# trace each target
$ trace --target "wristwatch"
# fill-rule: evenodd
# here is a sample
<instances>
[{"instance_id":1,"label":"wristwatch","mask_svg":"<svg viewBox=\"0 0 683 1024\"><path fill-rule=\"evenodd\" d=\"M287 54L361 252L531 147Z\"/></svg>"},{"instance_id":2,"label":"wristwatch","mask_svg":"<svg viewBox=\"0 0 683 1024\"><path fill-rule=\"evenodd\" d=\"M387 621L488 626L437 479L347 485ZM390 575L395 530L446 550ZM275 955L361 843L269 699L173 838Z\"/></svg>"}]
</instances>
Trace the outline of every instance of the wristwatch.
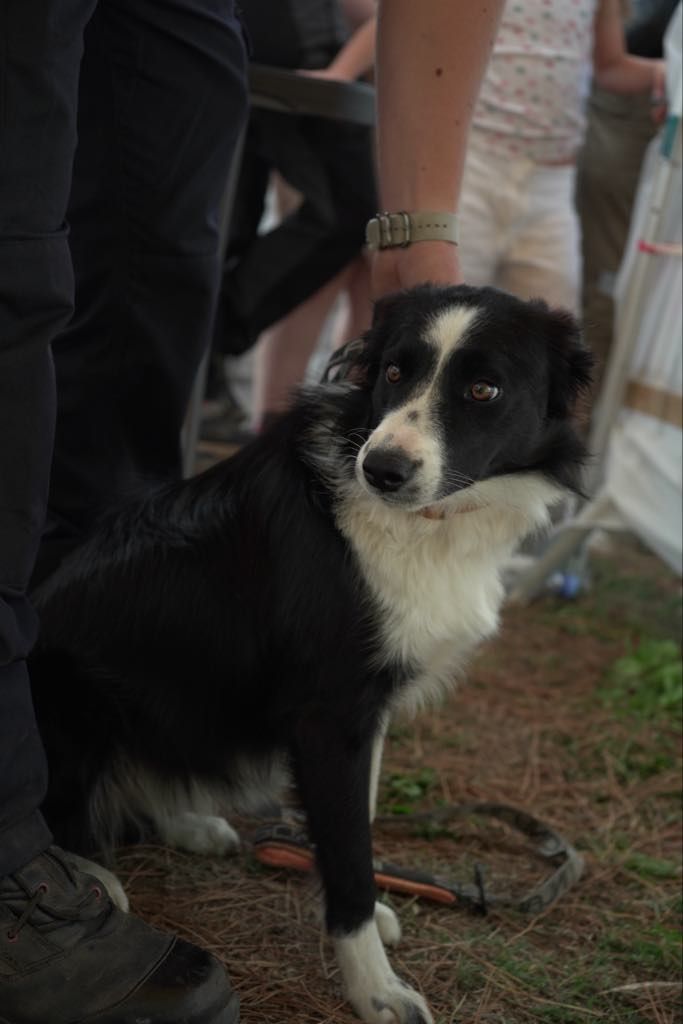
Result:
<instances>
[{"instance_id":1,"label":"wristwatch","mask_svg":"<svg viewBox=\"0 0 683 1024\"><path fill-rule=\"evenodd\" d=\"M400 211L395 213L379 213L368 222L366 228L366 243L369 250L373 251L396 247L405 247L417 241L445 241L454 244L458 244L457 217L454 213L425 211L411 212Z\"/></svg>"}]
</instances>

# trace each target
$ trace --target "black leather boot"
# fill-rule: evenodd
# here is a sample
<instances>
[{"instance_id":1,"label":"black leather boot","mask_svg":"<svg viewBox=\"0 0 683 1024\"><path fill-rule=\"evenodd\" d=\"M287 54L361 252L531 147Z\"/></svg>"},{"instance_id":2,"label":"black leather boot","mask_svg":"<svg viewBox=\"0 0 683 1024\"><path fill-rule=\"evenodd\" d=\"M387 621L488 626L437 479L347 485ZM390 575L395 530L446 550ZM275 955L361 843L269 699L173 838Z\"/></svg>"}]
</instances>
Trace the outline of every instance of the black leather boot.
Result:
<instances>
[{"instance_id":1,"label":"black leather boot","mask_svg":"<svg viewBox=\"0 0 683 1024\"><path fill-rule=\"evenodd\" d=\"M53 846L16 873L0 880L0 1024L199 1024L235 1024L239 1019L239 1002L221 965L207 952L157 930L114 907L100 882L71 865L67 854Z\"/></svg>"}]
</instances>

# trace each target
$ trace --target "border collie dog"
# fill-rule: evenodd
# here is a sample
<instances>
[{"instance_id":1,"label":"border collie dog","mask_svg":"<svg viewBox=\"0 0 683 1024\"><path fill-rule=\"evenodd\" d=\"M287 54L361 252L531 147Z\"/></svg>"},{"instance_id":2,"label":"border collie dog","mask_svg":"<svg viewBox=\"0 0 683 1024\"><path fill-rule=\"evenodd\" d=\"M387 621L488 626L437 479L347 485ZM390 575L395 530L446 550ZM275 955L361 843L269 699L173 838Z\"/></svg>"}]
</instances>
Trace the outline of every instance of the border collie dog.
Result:
<instances>
[{"instance_id":1,"label":"border collie dog","mask_svg":"<svg viewBox=\"0 0 683 1024\"><path fill-rule=\"evenodd\" d=\"M364 1022L420 1024L433 1020L423 998L394 975L383 946L399 940L399 924L390 909L376 905L370 840L383 735L391 713L401 706L415 707L448 687L477 643L495 631L503 593L500 570L520 539L548 522L548 509L577 487L585 451L571 420L576 399L589 383L591 361L570 315L490 289L424 285L378 302L372 328L351 353L344 378L302 390L291 410L238 454L194 478L162 487L105 518L89 541L64 564L38 594L43 633L31 662L37 712L52 771L45 812L59 843L82 852L100 849L150 823L162 840L191 850L223 853L239 841L221 811L250 811L294 780L307 816L324 890L327 929L333 939L346 995Z\"/></svg>"}]
</instances>

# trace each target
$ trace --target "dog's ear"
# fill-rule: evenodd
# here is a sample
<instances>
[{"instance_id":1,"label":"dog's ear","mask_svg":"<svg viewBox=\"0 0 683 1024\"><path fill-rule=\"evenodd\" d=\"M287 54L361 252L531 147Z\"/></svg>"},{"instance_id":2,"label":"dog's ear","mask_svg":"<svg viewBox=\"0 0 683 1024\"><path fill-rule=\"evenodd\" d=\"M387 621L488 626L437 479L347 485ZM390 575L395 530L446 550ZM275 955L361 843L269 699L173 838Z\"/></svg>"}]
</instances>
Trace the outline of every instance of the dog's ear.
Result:
<instances>
[{"instance_id":1,"label":"dog's ear","mask_svg":"<svg viewBox=\"0 0 683 1024\"><path fill-rule=\"evenodd\" d=\"M387 294L373 303L373 310L372 329L381 328L387 321L396 308L405 296L405 292L396 292Z\"/></svg>"},{"instance_id":2,"label":"dog's ear","mask_svg":"<svg viewBox=\"0 0 683 1024\"><path fill-rule=\"evenodd\" d=\"M592 371L594 364L594 358L583 342L580 329L577 320L567 311L548 308L544 302L533 303L545 318L544 331L549 354L548 411L548 418L563 418L571 414L580 396L588 390L592 382Z\"/></svg>"},{"instance_id":3,"label":"dog's ear","mask_svg":"<svg viewBox=\"0 0 683 1024\"><path fill-rule=\"evenodd\" d=\"M387 294L373 303L373 315L371 328L363 335L364 346L356 367L357 378L366 386L373 387L379 373L382 362L382 356L385 346L397 327L397 318L401 316L400 307L404 306L406 291Z\"/></svg>"},{"instance_id":4,"label":"dog's ear","mask_svg":"<svg viewBox=\"0 0 683 1024\"><path fill-rule=\"evenodd\" d=\"M362 364L366 338L362 337L350 340L336 350L332 355L325 368L321 379L323 383L330 383L349 380L355 383L358 372L358 367Z\"/></svg>"},{"instance_id":5,"label":"dog's ear","mask_svg":"<svg viewBox=\"0 0 683 1024\"><path fill-rule=\"evenodd\" d=\"M371 329L361 336L346 343L333 354L323 373L322 383L330 383L347 381L359 387L372 387L378 371L381 353L381 346L377 344L376 333Z\"/></svg>"},{"instance_id":6,"label":"dog's ear","mask_svg":"<svg viewBox=\"0 0 683 1024\"><path fill-rule=\"evenodd\" d=\"M370 328L363 336L363 347L359 352L353 371L357 382L369 387L373 387L379 373L382 361L382 354L386 344L398 325L397 321L401 316L401 308L405 306L406 290L385 295L374 302L372 324Z\"/></svg>"},{"instance_id":7,"label":"dog's ear","mask_svg":"<svg viewBox=\"0 0 683 1024\"><path fill-rule=\"evenodd\" d=\"M380 369L385 338L385 332L375 324L374 318L373 325L360 339L360 345L348 369L347 378L360 387L373 388Z\"/></svg>"},{"instance_id":8,"label":"dog's ear","mask_svg":"<svg viewBox=\"0 0 683 1024\"><path fill-rule=\"evenodd\" d=\"M346 343L333 354L323 374L323 382L329 382L347 380L361 387L373 386L379 370L381 355L388 330L388 322L403 293L394 293L386 296L374 302L372 326L361 337Z\"/></svg>"}]
</instances>

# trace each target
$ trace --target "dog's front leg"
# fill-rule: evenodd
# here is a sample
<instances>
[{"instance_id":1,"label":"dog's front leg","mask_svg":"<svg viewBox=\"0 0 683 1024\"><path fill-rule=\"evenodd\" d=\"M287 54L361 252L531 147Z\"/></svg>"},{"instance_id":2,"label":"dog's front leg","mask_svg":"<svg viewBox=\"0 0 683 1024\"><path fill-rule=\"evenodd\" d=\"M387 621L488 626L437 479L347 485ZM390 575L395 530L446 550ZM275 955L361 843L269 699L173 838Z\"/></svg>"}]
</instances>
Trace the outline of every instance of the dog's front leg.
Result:
<instances>
[{"instance_id":1,"label":"dog's front leg","mask_svg":"<svg viewBox=\"0 0 683 1024\"><path fill-rule=\"evenodd\" d=\"M369 797L372 736L359 740L342 734L337 724L321 716L300 725L293 751L295 773L317 851L317 858L325 893L327 930L333 939L347 997L361 1018L369 1024L431 1024L432 1018L423 998L395 975L388 961L375 919L375 889L372 862Z\"/></svg>"},{"instance_id":2,"label":"dog's front leg","mask_svg":"<svg viewBox=\"0 0 683 1024\"><path fill-rule=\"evenodd\" d=\"M383 753L385 739L389 724L388 716L381 719L372 742L372 749L369 785L369 809L370 823L374 822L377 810L377 803Z\"/></svg>"},{"instance_id":3,"label":"dog's front leg","mask_svg":"<svg viewBox=\"0 0 683 1024\"><path fill-rule=\"evenodd\" d=\"M376 814L380 774L385 738L390 719L386 716L381 719L372 742L369 785L369 814L371 826L374 821ZM385 945L395 946L401 941L401 927L397 916L390 907L377 901L375 907L375 918L381 938Z\"/></svg>"}]
</instances>

